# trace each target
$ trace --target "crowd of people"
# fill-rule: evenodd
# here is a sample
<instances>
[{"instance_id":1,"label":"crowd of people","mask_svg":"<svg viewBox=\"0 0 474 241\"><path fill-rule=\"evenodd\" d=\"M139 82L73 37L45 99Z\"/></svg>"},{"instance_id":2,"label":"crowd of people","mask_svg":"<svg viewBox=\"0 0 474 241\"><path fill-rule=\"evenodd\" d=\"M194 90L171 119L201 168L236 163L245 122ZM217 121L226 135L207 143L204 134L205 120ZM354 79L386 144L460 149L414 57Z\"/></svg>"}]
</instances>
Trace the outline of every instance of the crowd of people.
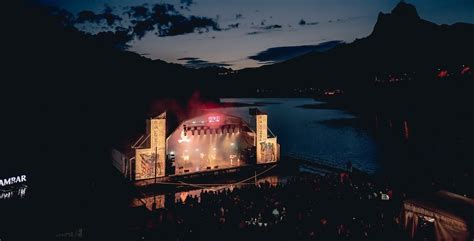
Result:
<instances>
[{"instance_id":1,"label":"crowd of people","mask_svg":"<svg viewBox=\"0 0 474 241\"><path fill-rule=\"evenodd\" d=\"M151 214L154 220L153 228L145 236L151 239L162 240L403 240L407 238L400 224L400 213L402 194L387 187L375 184L367 178L355 177L349 173L322 176L310 175L291 177L277 183L270 183L242 185L231 189L227 188L216 191L202 191L199 196L189 196L185 200L177 199L175 203L164 209L157 210Z\"/></svg>"}]
</instances>

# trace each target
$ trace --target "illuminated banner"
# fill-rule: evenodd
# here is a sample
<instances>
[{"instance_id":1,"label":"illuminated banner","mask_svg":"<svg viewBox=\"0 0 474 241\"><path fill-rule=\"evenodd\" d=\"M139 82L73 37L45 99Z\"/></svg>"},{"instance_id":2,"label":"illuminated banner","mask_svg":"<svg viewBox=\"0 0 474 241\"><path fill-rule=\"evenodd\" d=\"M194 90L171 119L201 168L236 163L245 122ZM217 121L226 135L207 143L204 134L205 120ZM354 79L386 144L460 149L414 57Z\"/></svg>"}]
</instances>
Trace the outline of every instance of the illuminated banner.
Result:
<instances>
[{"instance_id":1,"label":"illuminated banner","mask_svg":"<svg viewBox=\"0 0 474 241\"><path fill-rule=\"evenodd\" d=\"M155 149L157 147L159 148L157 149L164 148L165 144L165 124L166 120L164 119L152 119L151 122L151 131L150 135L151 141L151 149Z\"/></svg>"},{"instance_id":2,"label":"illuminated banner","mask_svg":"<svg viewBox=\"0 0 474 241\"><path fill-rule=\"evenodd\" d=\"M267 121L267 115L263 114L258 114L260 115L256 115L256 135L257 135L256 139L257 163L263 163L267 162L267 158L265 158L266 154L271 147L270 145L267 145L268 132Z\"/></svg>"},{"instance_id":3,"label":"illuminated banner","mask_svg":"<svg viewBox=\"0 0 474 241\"><path fill-rule=\"evenodd\" d=\"M257 163L264 163L275 162L279 160L279 146L277 142L277 137L268 138L268 125L267 123L268 119L266 114L258 113L256 116L256 139Z\"/></svg>"},{"instance_id":4,"label":"illuminated banner","mask_svg":"<svg viewBox=\"0 0 474 241\"><path fill-rule=\"evenodd\" d=\"M268 132L267 119L267 115L257 115L256 118L257 141L257 143L259 143L266 140L267 138Z\"/></svg>"},{"instance_id":5,"label":"illuminated banner","mask_svg":"<svg viewBox=\"0 0 474 241\"><path fill-rule=\"evenodd\" d=\"M257 147L257 163L263 163L274 162L278 161L278 145L276 139L277 138L270 138L263 142L260 142Z\"/></svg>"},{"instance_id":6,"label":"illuminated banner","mask_svg":"<svg viewBox=\"0 0 474 241\"><path fill-rule=\"evenodd\" d=\"M165 175L165 139L166 135L165 131L166 127L166 119L151 119L149 123L150 127L146 129L151 133L148 133L150 137L150 148L136 149L135 158L136 175L135 178L136 180L152 178L157 177L161 177Z\"/></svg>"},{"instance_id":7,"label":"illuminated banner","mask_svg":"<svg viewBox=\"0 0 474 241\"><path fill-rule=\"evenodd\" d=\"M151 149L140 149L136 151L136 168L139 172L139 176L135 179L139 179L154 178L155 176L155 168L156 170L156 177L164 176L164 161L161 161L162 157L159 152L157 152ZM138 176L138 171L137 174Z\"/></svg>"}]
</instances>

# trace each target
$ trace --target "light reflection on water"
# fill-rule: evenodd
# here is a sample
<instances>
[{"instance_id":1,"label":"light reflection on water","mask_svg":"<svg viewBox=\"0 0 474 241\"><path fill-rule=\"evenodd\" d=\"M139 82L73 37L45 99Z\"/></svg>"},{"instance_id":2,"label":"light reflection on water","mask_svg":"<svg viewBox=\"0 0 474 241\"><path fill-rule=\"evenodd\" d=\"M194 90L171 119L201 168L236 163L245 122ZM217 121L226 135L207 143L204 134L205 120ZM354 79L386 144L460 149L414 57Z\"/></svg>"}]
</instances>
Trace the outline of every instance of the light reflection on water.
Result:
<instances>
[{"instance_id":1,"label":"light reflection on water","mask_svg":"<svg viewBox=\"0 0 474 241\"><path fill-rule=\"evenodd\" d=\"M173 202L181 202L185 203L188 198L195 198L200 202L200 196L202 192L220 192L226 190L226 189L231 191L235 188L240 188L246 185L269 185L275 187L280 183L285 183L287 179L276 176L267 176L263 177L259 177L255 182L250 182L242 183L234 185L227 185L211 186L204 188L199 188L190 190L182 191L178 191L173 194L169 195L163 194L154 194L144 197L138 197L134 198L131 202L131 207L138 207L145 206L148 210L152 210L154 204L157 209L162 208L166 208L166 200L169 198L174 199Z\"/></svg>"}]
</instances>

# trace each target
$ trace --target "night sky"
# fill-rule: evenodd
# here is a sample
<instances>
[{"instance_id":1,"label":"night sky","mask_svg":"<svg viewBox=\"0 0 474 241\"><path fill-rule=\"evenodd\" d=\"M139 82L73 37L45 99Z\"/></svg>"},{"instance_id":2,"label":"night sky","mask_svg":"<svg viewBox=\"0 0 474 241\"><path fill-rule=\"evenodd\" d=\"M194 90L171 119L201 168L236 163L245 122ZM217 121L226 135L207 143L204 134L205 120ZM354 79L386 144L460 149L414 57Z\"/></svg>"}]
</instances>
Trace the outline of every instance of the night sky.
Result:
<instances>
[{"instance_id":1,"label":"night sky","mask_svg":"<svg viewBox=\"0 0 474 241\"><path fill-rule=\"evenodd\" d=\"M351 42L357 38L365 37L371 32L379 12L389 12L397 4L398 0L240 0L185 0L163 1L141 0L40 0L42 4L55 6L66 10L76 15L84 10L90 10L97 14L108 12L121 18L108 25L106 21L83 21L74 25L78 28L91 33L117 29L118 26L128 28L136 21L147 19L147 15L143 15L130 11L131 7L142 6L150 10L157 4L171 4L175 8L172 12L173 17L180 16L189 19L194 16L199 20L208 19L200 23L204 28L195 28L190 26L198 21L190 21L183 32L181 28L172 29L167 24L165 32L158 32L157 27L136 33L127 44L130 50L153 59L159 59L171 62L184 64L190 67L201 67L215 65L239 69L247 67L255 67L265 64L280 61L317 49L323 50L329 48L340 41ZM474 0L412 0L407 2L416 5L421 18L440 24L450 24L458 22L474 23Z\"/></svg>"}]
</instances>

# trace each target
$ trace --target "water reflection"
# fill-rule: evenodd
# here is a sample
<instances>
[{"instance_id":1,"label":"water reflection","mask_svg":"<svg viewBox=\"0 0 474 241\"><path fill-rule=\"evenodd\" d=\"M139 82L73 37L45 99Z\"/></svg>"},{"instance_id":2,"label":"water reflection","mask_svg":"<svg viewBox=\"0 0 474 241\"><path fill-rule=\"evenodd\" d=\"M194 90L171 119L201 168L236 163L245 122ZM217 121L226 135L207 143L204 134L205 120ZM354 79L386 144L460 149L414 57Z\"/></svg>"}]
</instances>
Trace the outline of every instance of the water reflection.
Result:
<instances>
[{"instance_id":1,"label":"water reflection","mask_svg":"<svg viewBox=\"0 0 474 241\"><path fill-rule=\"evenodd\" d=\"M148 210L152 210L154 205L155 205L156 208L164 208L165 206L165 195L163 194L156 194L151 196L140 198L135 198L132 200L131 207L139 207L143 206L147 208Z\"/></svg>"},{"instance_id":2,"label":"water reflection","mask_svg":"<svg viewBox=\"0 0 474 241\"><path fill-rule=\"evenodd\" d=\"M182 191L177 191L173 193L161 194L152 194L148 196L139 198L134 198L131 203L131 207L145 207L149 210L153 210L153 205L157 209L162 208L166 208L166 202L168 197L175 202L180 202L184 203L190 198L200 201L202 191L203 192L220 192L225 190L229 190L231 191L235 188L239 188L243 187L247 185L269 185L275 187L280 183L284 183L286 179L275 176L266 176L257 178L254 182L250 182L235 184L212 186L204 188L198 188L190 190ZM189 187L185 185L181 187ZM197 184L192 186L198 186Z\"/></svg>"},{"instance_id":3,"label":"water reflection","mask_svg":"<svg viewBox=\"0 0 474 241\"><path fill-rule=\"evenodd\" d=\"M409 130L408 123L405 119L404 124L404 135L405 139L407 139L408 141L409 137Z\"/></svg>"}]
</instances>

